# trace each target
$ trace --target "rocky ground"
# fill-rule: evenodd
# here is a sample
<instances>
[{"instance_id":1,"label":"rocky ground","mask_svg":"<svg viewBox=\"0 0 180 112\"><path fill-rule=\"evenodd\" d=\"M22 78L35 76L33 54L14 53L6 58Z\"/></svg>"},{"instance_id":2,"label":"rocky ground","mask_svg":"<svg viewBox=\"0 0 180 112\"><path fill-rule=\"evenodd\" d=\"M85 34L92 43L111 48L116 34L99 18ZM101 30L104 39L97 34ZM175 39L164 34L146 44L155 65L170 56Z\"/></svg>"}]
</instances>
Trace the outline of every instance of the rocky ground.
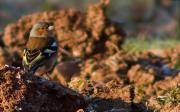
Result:
<instances>
[{"instance_id":1,"label":"rocky ground","mask_svg":"<svg viewBox=\"0 0 180 112\"><path fill-rule=\"evenodd\" d=\"M58 111L71 112L75 111L82 112L147 112L151 111L170 112L178 112L180 105L179 101L180 97L180 72L179 68L180 64L180 46L171 49L155 50L148 51L137 53L129 53L124 51L121 47L125 38L126 34L119 24L108 19L105 13L106 7L108 4L107 0L98 4L90 5L84 13L78 11L74 9L37 13L25 16L24 16L14 23L7 25L4 30L0 35L0 88L0 111L8 112L12 111L49 112L60 112ZM51 80L46 79L42 76L29 76L22 71L21 61L23 49L29 35L29 31L34 23L41 20L46 20L53 21L55 26L57 37L59 44L58 63L51 75Z\"/></svg>"}]
</instances>

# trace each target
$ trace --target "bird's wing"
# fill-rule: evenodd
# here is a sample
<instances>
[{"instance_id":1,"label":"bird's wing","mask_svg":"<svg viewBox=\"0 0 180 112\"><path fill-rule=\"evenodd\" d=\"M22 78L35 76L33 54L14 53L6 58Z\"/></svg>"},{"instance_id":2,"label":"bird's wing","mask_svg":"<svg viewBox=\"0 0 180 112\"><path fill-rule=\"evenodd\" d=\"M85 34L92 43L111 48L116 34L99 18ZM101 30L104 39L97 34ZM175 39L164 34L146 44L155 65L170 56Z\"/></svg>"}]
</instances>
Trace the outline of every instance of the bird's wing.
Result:
<instances>
[{"instance_id":1,"label":"bird's wing","mask_svg":"<svg viewBox=\"0 0 180 112\"><path fill-rule=\"evenodd\" d=\"M53 39L51 39L47 45L47 46L41 49L31 49L27 48L24 50L23 63L24 68L29 70L33 70L35 71L39 66L43 65L43 64L45 61L46 60L50 58L51 58L51 56L57 53L58 46L57 45L56 41Z\"/></svg>"}]
</instances>

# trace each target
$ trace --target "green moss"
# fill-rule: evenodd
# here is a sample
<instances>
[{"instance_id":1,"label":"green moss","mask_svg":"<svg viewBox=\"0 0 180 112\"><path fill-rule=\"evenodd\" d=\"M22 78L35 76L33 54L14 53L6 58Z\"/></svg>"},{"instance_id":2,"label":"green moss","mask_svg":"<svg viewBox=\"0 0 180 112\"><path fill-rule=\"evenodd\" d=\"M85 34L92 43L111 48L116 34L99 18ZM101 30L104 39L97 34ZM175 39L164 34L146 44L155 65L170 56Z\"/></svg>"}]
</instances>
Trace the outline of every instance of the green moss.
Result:
<instances>
[{"instance_id":1,"label":"green moss","mask_svg":"<svg viewBox=\"0 0 180 112\"><path fill-rule=\"evenodd\" d=\"M180 60L179 58L176 62L176 64L174 66L175 69L180 69Z\"/></svg>"},{"instance_id":2,"label":"green moss","mask_svg":"<svg viewBox=\"0 0 180 112\"><path fill-rule=\"evenodd\" d=\"M49 4L47 0L46 0L42 5L41 7L43 11L47 11L55 9L54 8L52 4L51 6L50 2Z\"/></svg>"},{"instance_id":3,"label":"green moss","mask_svg":"<svg viewBox=\"0 0 180 112\"><path fill-rule=\"evenodd\" d=\"M180 87L175 87L177 88L174 88L168 91L167 92L164 96L158 96L157 99L158 100L160 104L164 105L165 104L176 104L180 102Z\"/></svg>"},{"instance_id":4,"label":"green moss","mask_svg":"<svg viewBox=\"0 0 180 112\"><path fill-rule=\"evenodd\" d=\"M78 85L81 86L79 85L83 84L83 80L78 80Z\"/></svg>"},{"instance_id":5,"label":"green moss","mask_svg":"<svg viewBox=\"0 0 180 112\"><path fill-rule=\"evenodd\" d=\"M142 40L135 38L128 38L125 42L123 46L123 49L128 52L139 52L147 50L156 49L171 48L175 47L176 45L180 44L180 39L178 38L165 38L167 39L155 38L155 37L151 39L146 39Z\"/></svg>"}]
</instances>

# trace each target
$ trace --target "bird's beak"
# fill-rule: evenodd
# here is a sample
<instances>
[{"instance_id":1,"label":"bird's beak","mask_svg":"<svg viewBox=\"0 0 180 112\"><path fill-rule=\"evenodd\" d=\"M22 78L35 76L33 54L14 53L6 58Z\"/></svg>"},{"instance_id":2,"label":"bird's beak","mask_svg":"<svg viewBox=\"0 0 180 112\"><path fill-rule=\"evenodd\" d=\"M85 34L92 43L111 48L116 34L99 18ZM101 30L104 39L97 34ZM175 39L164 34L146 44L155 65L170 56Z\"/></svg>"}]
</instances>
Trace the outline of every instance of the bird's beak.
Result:
<instances>
[{"instance_id":1,"label":"bird's beak","mask_svg":"<svg viewBox=\"0 0 180 112\"><path fill-rule=\"evenodd\" d=\"M50 31L52 31L54 28L54 26L49 26L48 29Z\"/></svg>"}]
</instances>

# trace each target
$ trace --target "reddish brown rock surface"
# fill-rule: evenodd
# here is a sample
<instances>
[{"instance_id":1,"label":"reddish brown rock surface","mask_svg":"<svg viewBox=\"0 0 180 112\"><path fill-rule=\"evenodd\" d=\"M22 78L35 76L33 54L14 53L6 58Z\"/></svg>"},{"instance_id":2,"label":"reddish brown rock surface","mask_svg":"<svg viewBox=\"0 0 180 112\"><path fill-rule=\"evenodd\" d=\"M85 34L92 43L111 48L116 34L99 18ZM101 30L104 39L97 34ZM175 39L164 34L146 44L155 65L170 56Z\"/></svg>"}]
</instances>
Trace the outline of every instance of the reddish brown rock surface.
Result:
<instances>
[{"instance_id":1,"label":"reddish brown rock surface","mask_svg":"<svg viewBox=\"0 0 180 112\"><path fill-rule=\"evenodd\" d=\"M54 112L73 112L81 108L85 108L85 102L83 97L74 91L67 88L52 81L47 80L39 77L33 76L28 75L23 73L20 69L6 66L4 67L1 66L0 69L0 101L1 99L0 107L1 111L6 112L10 112L14 111L25 112Z\"/></svg>"},{"instance_id":2,"label":"reddish brown rock surface","mask_svg":"<svg viewBox=\"0 0 180 112\"><path fill-rule=\"evenodd\" d=\"M0 112L3 111L7 112L12 111L24 111L24 109L37 112L40 111L59 111L59 109L65 109L63 111L75 111L81 109L78 111L95 111L99 112L104 111L109 111L130 112L134 110L142 112L147 111L165 111L167 108L176 110L179 105L175 103L177 99L173 99L176 93L173 93L171 97L166 97L166 93L179 87L180 79L178 67L180 66L178 62L180 58L179 46L170 49L145 51L140 53L129 53L120 48L125 38L125 33L119 24L109 19L105 14L106 7L108 4L108 0L102 0L103 2L89 6L85 12L83 13L73 9L65 10L36 13L22 17L17 22L10 24L5 27L4 32L0 36L0 65L4 65L6 64L16 66L16 67L21 66L22 53L31 28L34 23L41 20L49 20L54 22L56 31L57 39L59 43L59 48L58 63L51 75L51 78L57 82L42 80L42 78L35 76L29 76L25 74L19 69L11 67L6 67L2 66L0 70ZM163 104L157 99L160 95L161 98L170 98L170 103ZM83 97L85 98L88 105L85 109ZM56 83L62 83L64 86Z\"/></svg>"}]
</instances>

